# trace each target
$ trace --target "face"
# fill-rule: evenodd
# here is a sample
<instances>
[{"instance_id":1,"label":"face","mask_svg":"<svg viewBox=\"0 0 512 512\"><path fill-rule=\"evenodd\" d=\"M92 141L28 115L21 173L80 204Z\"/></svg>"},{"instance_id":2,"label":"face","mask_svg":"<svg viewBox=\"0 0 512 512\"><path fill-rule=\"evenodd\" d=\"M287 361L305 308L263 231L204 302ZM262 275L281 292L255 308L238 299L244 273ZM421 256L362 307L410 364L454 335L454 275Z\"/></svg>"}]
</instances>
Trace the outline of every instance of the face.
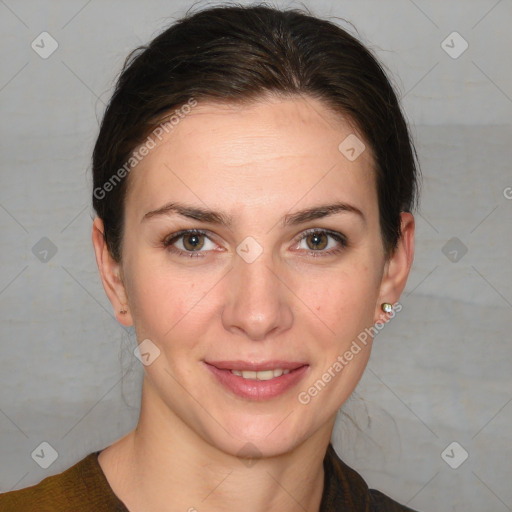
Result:
<instances>
[{"instance_id":1,"label":"face","mask_svg":"<svg viewBox=\"0 0 512 512\"><path fill-rule=\"evenodd\" d=\"M370 355L371 337L362 342L361 333L386 316L380 309L380 303L398 300L386 287L386 261L379 225L377 193L370 145L352 162L337 148L355 129L315 99L262 100L248 108L203 103L196 106L131 172L126 201L121 273L123 285L116 295L125 296L129 311L126 322L134 322L138 343L147 340L161 352L144 370L148 401L181 421L210 444L234 455L249 441L265 456L284 452L322 430L329 437L337 411L358 383Z\"/></svg>"}]
</instances>

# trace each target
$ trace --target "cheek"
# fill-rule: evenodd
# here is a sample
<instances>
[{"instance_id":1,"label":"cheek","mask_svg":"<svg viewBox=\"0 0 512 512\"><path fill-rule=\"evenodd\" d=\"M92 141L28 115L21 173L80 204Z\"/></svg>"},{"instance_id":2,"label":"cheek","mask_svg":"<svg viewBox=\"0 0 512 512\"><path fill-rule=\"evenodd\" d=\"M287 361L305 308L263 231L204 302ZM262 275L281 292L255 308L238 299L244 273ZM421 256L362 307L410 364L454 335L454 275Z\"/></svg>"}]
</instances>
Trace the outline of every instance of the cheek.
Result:
<instances>
[{"instance_id":1,"label":"cheek","mask_svg":"<svg viewBox=\"0 0 512 512\"><path fill-rule=\"evenodd\" d=\"M190 339L195 340L199 338L195 335L200 326L205 320L207 313L211 308L211 303L214 295L207 292L214 287L215 280L213 275L198 275L191 271L182 271L160 262L150 261L141 257L130 269L127 289L133 314L136 333L139 340L149 338L160 346L169 345L169 340L178 337L183 341Z\"/></svg>"},{"instance_id":2,"label":"cheek","mask_svg":"<svg viewBox=\"0 0 512 512\"><path fill-rule=\"evenodd\" d=\"M344 338L357 335L358 331L369 325L373 324L374 305L379 293L379 276L375 268L363 258L359 257L346 262L343 267L332 271L313 274L304 279L300 285L299 297L309 297L304 301L323 323L329 326L336 336L340 335Z\"/></svg>"}]
</instances>

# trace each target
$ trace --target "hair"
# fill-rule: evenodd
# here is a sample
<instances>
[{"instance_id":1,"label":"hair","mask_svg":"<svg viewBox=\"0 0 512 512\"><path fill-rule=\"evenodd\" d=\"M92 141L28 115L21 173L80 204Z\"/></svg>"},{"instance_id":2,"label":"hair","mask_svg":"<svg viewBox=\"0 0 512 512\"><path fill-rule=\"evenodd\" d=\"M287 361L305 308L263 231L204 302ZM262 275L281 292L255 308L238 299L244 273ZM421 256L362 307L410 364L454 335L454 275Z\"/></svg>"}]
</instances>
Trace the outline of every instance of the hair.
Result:
<instances>
[{"instance_id":1,"label":"hair","mask_svg":"<svg viewBox=\"0 0 512 512\"><path fill-rule=\"evenodd\" d=\"M112 257L121 262L125 201L129 169L138 162L133 158L134 150L173 112L194 100L246 105L270 95L285 98L303 96L321 100L328 109L353 123L372 150L378 199L380 229L386 255L392 254L400 238L400 212L411 212L417 202L419 169L415 148L395 92L382 67L370 51L353 36L337 25L296 9L281 10L261 4L250 6L230 5L207 8L179 19L148 44L137 48L128 55L115 85L115 90L105 111L93 152L92 164L93 180L93 207L104 224L104 237Z\"/></svg>"}]
</instances>

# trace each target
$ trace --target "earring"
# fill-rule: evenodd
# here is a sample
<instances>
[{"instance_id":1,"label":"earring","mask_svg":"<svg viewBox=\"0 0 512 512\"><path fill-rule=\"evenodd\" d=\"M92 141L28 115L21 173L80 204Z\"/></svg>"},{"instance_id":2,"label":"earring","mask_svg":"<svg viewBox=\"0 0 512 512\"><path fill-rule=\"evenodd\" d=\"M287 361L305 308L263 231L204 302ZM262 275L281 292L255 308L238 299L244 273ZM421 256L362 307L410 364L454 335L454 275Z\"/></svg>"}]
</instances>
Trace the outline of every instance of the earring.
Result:
<instances>
[{"instance_id":1,"label":"earring","mask_svg":"<svg viewBox=\"0 0 512 512\"><path fill-rule=\"evenodd\" d=\"M381 309L386 313L390 313L393 309L393 308L392 304L385 302L381 304Z\"/></svg>"},{"instance_id":2,"label":"earring","mask_svg":"<svg viewBox=\"0 0 512 512\"><path fill-rule=\"evenodd\" d=\"M127 313L127 309L123 308L124 309L119 310L120 315L121 314L125 314Z\"/></svg>"}]
</instances>

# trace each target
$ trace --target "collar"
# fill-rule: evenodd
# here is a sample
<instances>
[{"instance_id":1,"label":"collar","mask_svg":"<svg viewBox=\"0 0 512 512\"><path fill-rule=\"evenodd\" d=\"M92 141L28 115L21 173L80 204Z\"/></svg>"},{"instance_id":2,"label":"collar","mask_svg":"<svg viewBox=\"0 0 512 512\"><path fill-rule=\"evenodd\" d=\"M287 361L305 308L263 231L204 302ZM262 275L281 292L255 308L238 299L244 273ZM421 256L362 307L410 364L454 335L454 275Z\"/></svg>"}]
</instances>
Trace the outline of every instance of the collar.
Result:
<instances>
[{"instance_id":1,"label":"collar","mask_svg":"<svg viewBox=\"0 0 512 512\"><path fill-rule=\"evenodd\" d=\"M367 484L357 472L345 464L337 455L331 443L329 443L323 462L324 472L324 486L320 508L320 512L335 512L340 510L347 511L370 511L370 497Z\"/></svg>"}]
</instances>

